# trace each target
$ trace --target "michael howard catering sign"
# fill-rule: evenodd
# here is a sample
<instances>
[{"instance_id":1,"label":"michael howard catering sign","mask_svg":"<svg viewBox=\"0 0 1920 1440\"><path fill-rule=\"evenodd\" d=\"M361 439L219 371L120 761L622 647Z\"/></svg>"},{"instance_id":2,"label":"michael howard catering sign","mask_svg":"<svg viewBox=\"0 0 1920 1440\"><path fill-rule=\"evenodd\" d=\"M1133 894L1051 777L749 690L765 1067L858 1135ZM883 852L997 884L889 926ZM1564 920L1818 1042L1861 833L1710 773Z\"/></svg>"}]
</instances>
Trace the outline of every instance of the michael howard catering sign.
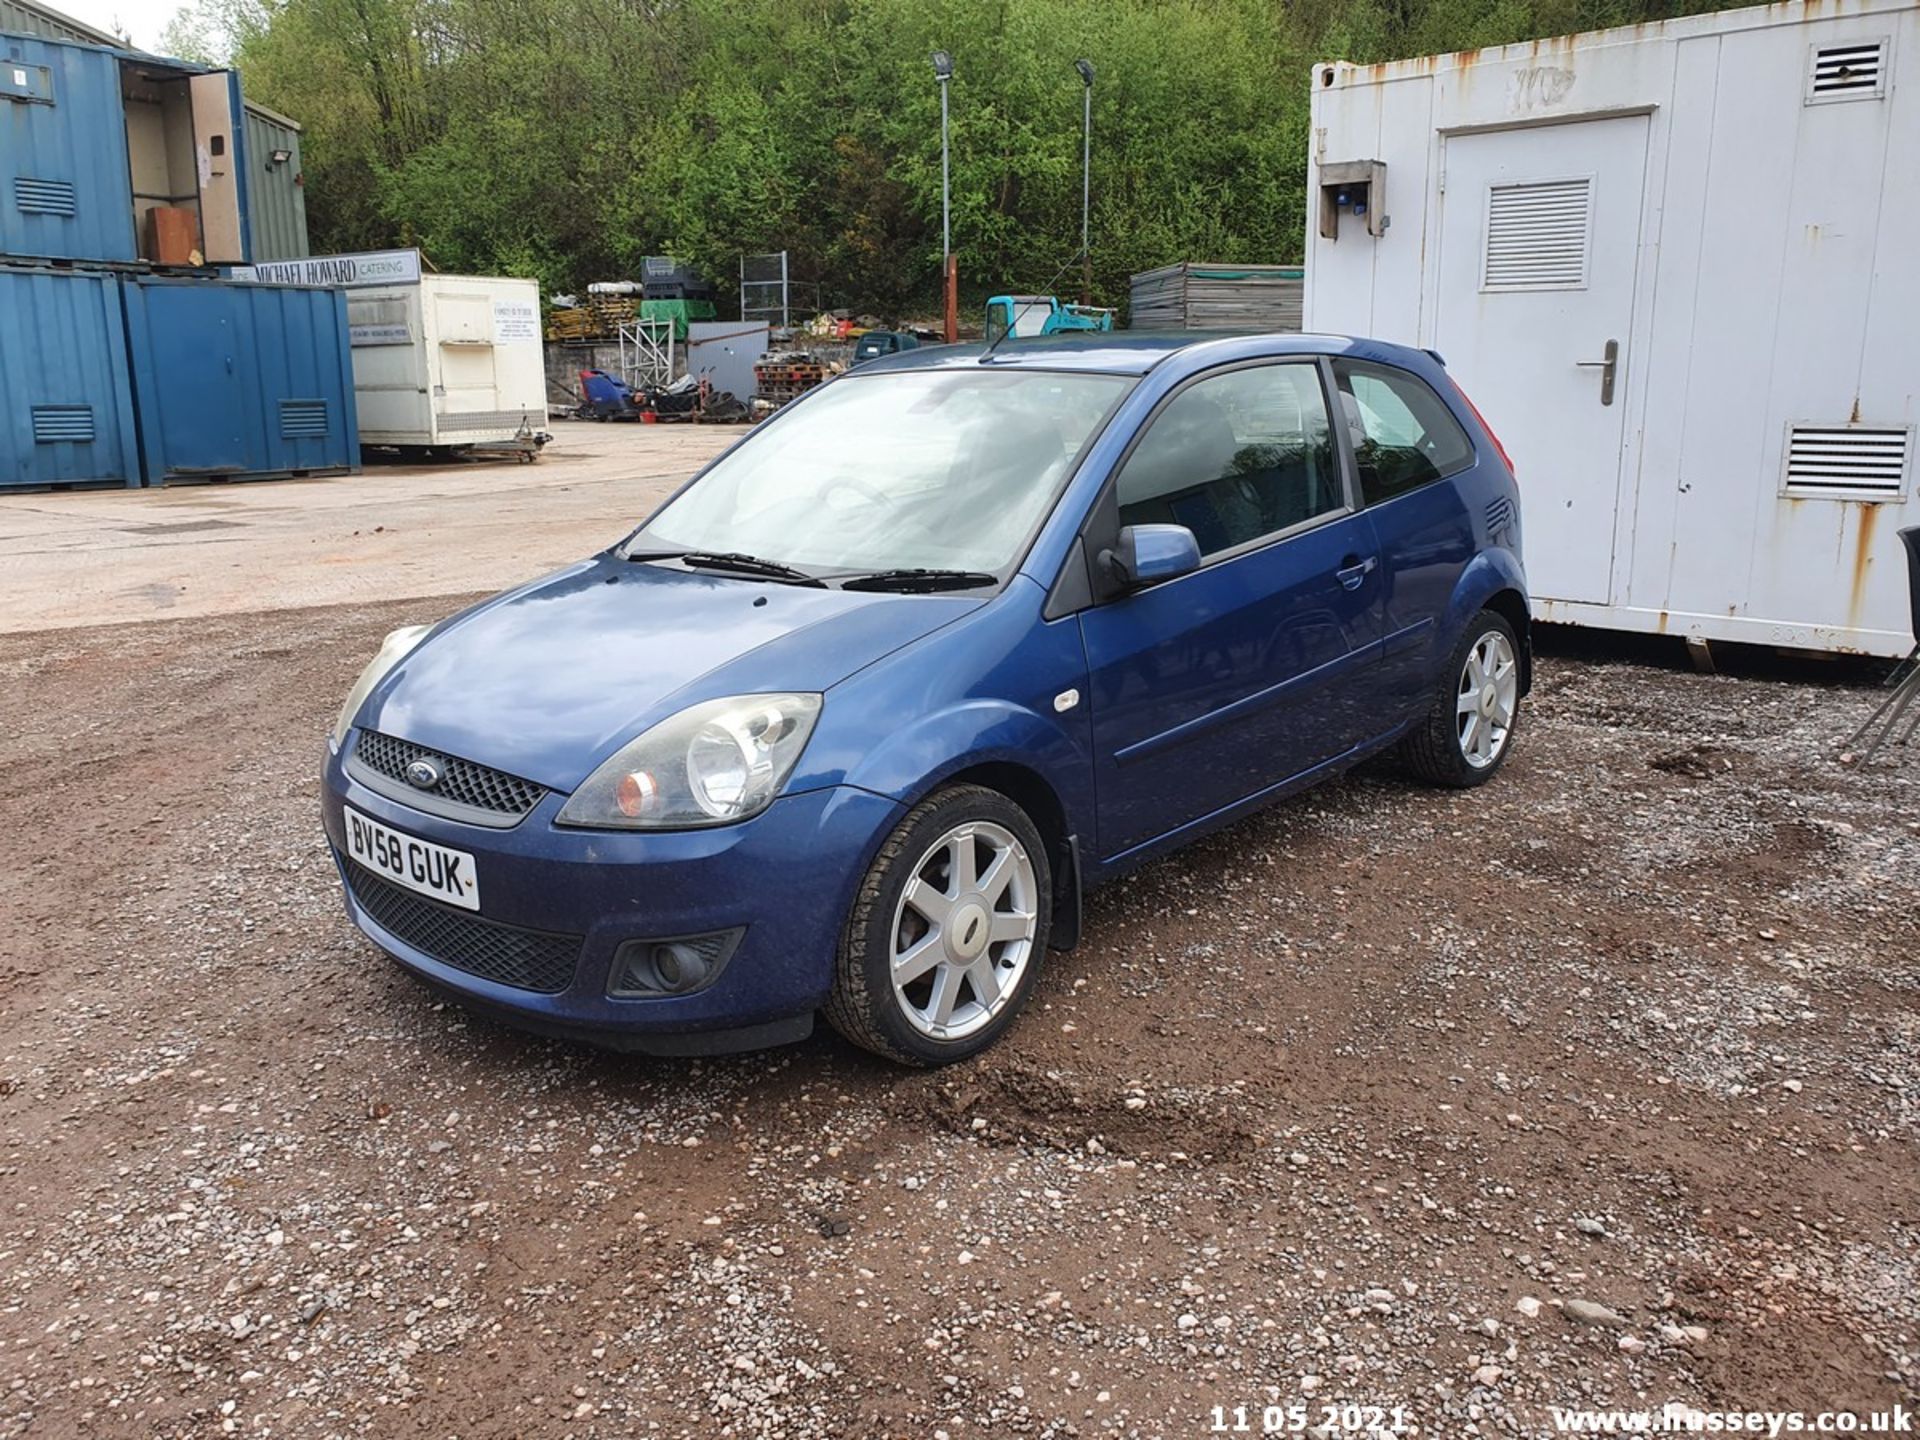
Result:
<instances>
[{"instance_id":1,"label":"michael howard catering sign","mask_svg":"<svg viewBox=\"0 0 1920 1440\"><path fill-rule=\"evenodd\" d=\"M416 248L340 255L311 257L234 267L231 273L233 279L268 284L345 287L349 288L413 284L421 280L421 258Z\"/></svg>"}]
</instances>

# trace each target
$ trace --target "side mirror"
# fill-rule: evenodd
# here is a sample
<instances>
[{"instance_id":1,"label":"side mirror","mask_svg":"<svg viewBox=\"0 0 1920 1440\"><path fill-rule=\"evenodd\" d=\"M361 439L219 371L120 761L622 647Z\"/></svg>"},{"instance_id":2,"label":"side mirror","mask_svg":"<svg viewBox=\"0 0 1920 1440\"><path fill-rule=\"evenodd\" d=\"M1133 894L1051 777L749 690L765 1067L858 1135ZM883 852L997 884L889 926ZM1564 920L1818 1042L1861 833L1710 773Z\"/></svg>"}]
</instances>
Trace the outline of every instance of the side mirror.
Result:
<instances>
[{"instance_id":1,"label":"side mirror","mask_svg":"<svg viewBox=\"0 0 1920 1440\"><path fill-rule=\"evenodd\" d=\"M1169 580L1199 569L1201 557L1197 539L1188 527L1171 524L1144 524L1121 528L1114 547L1102 552L1101 561L1113 580L1122 588L1132 589Z\"/></svg>"}]
</instances>

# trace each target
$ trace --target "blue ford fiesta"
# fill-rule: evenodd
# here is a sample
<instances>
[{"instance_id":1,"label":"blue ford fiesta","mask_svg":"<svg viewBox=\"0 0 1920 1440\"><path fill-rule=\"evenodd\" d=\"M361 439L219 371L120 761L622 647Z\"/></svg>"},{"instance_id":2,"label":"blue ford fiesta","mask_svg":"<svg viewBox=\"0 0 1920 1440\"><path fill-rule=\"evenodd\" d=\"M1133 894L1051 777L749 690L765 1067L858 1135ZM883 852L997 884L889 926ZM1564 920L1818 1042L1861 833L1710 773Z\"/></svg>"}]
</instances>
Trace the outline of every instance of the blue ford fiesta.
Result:
<instances>
[{"instance_id":1,"label":"blue ford fiesta","mask_svg":"<svg viewBox=\"0 0 1920 1440\"><path fill-rule=\"evenodd\" d=\"M1370 341L1320 337L1101 336L910 352L870 363L786 408L716 460L615 548L442 622L393 632L344 701L326 759L324 817L354 922L411 971L514 1024L629 1049L682 1055L763 1046L805 1037L819 1012L852 1041L899 1061L934 1066L980 1052L1015 1020L1047 951L1075 944L1086 888L1392 746L1427 781L1461 788L1486 782L1508 757L1531 663L1517 488L1500 445L1433 354Z\"/></svg>"}]
</instances>

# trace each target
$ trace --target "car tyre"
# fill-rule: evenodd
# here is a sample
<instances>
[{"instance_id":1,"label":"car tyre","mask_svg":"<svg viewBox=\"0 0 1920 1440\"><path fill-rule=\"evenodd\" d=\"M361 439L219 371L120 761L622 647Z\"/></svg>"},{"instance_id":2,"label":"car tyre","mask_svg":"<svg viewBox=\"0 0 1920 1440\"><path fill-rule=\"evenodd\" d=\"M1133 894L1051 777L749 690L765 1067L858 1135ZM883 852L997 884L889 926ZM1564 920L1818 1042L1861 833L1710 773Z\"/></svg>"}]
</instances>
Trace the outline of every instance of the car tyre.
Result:
<instances>
[{"instance_id":1,"label":"car tyre","mask_svg":"<svg viewBox=\"0 0 1920 1440\"><path fill-rule=\"evenodd\" d=\"M841 938L834 985L824 1012L830 1024L851 1042L890 1059L921 1068L967 1059L991 1046L1013 1021L1031 993L1049 939L1053 879L1044 840L1028 814L1000 792L974 785L957 785L937 792L911 809L885 841L863 879Z\"/></svg>"},{"instance_id":2,"label":"car tyre","mask_svg":"<svg viewBox=\"0 0 1920 1440\"><path fill-rule=\"evenodd\" d=\"M1448 788L1471 788L1488 782L1504 765L1512 750L1520 716L1520 646L1510 622L1492 610L1482 610L1468 626L1437 682L1427 715L1402 744L1401 755L1408 768L1424 782Z\"/></svg>"}]
</instances>

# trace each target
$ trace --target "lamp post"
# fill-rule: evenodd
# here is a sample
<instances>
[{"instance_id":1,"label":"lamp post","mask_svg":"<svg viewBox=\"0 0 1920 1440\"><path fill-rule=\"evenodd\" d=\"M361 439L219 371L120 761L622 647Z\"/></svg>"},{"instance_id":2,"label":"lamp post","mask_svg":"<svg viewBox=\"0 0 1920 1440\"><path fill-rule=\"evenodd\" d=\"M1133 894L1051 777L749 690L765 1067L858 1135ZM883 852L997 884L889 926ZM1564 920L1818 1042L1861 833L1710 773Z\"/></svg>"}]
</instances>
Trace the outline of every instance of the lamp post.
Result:
<instances>
[{"instance_id":1,"label":"lamp post","mask_svg":"<svg viewBox=\"0 0 1920 1440\"><path fill-rule=\"evenodd\" d=\"M947 51L934 51L931 58L940 93L941 109L943 278L946 341L950 344L957 342L957 269L951 247L950 218L950 164L948 91L953 72L952 57Z\"/></svg>"},{"instance_id":2,"label":"lamp post","mask_svg":"<svg viewBox=\"0 0 1920 1440\"><path fill-rule=\"evenodd\" d=\"M1081 304L1091 305L1090 216L1090 167L1091 95L1096 73L1094 65L1089 59L1081 58L1073 63L1083 82L1083 190L1082 223L1082 285Z\"/></svg>"}]
</instances>

